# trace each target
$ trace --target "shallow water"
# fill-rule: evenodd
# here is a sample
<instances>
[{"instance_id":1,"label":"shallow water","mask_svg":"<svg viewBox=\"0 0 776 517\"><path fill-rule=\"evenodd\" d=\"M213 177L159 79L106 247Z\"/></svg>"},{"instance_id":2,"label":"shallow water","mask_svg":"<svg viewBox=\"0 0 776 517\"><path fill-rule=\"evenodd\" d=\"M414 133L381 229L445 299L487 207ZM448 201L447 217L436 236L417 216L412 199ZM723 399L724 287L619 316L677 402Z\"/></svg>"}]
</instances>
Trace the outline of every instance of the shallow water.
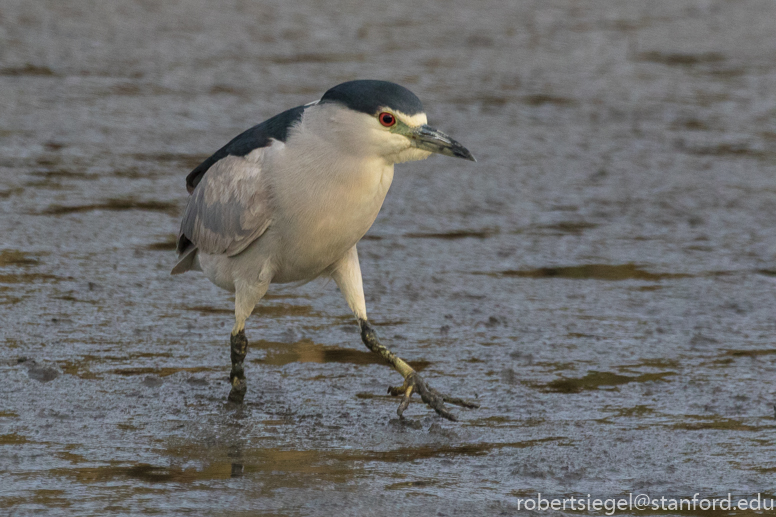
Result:
<instances>
[{"instance_id":1,"label":"shallow water","mask_svg":"<svg viewBox=\"0 0 776 517\"><path fill-rule=\"evenodd\" d=\"M776 53L776 5L767 1L550 2L225 2L70 2L5 0L0 7L0 416L0 509L11 515L195 514L206 515L516 514L518 498L536 495L616 497L634 491L659 495L774 494L776 252ZM359 246L369 313L389 347L416 366L433 387L480 401L480 410L456 410L460 423L442 420L416 401L400 422L385 388L401 379L366 352L345 303L331 282L274 290L248 321L248 394L243 408L227 405L231 298L198 274L170 277L176 230L186 198L184 175L238 132L282 110L317 98L334 83L365 77L390 79L410 87L424 101L431 122L472 149L478 164L441 157L397 167L395 182L376 224Z\"/></svg>"}]
</instances>

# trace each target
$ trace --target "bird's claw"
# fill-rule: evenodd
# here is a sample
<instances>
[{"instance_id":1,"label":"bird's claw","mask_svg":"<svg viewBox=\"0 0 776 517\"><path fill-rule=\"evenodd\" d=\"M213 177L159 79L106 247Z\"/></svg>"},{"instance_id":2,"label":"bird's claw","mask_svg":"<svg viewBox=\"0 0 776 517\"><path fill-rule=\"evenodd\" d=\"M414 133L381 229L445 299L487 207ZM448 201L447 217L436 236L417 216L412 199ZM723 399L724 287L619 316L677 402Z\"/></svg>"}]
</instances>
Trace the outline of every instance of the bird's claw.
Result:
<instances>
[{"instance_id":1,"label":"bird's claw","mask_svg":"<svg viewBox=\"0 0 776 517\"><path fill-rule=\"evenodd\" d=\"M468 408L478 408L479 404L467 401L463 399L442 394L427 385L425 381L417 373L413 371L406 377L402 386L396 387L389 387L388 393L393 396L402 396L402 400L397 411L398 417L403 418L403 412L408 406L413 393L418 393L423 401L437 412L441 416L452 421L457 421L457 417L443 406L445 402Z\"/></svg>"}]
</instances>

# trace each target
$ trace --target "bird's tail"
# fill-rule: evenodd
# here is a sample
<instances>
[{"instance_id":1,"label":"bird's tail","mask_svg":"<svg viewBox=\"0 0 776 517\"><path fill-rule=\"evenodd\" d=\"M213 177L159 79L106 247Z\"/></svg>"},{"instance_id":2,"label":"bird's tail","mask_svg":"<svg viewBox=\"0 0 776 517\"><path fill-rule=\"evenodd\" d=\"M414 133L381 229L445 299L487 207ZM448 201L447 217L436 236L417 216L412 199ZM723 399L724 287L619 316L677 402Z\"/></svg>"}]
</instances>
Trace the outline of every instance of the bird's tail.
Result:
<instances>
[{"instance_id":1,"label":"bird's tail","mask_svg":"<svg viewBox=\"0 0 776 517\"><path fill-rule=\"evenodd\" d=\"M190 270L198 269L198 265L197 256L198 248L191 246L181 254L177 263L171 271L171 275L175 275L183 273Z\"/></svg>"}]
</instances>

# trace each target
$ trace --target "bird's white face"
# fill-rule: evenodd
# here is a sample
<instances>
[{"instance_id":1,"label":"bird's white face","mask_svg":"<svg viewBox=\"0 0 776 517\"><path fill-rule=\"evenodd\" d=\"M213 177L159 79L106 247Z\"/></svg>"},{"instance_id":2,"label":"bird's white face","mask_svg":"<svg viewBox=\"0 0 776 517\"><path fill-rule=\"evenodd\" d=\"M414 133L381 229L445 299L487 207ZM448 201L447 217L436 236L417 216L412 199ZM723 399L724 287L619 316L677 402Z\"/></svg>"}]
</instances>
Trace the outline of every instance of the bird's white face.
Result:
<instances>
[{"instance_id":1,"label":"bird's white face","mask_svg":"<svg viewBox=\"0 0 776 517\"><path fill-rule=\"evenodd\" d=\"M452 156L471 158L470 154L459 144L442 133L427 126L427 118L425 113L409 115L387 107L380 109L374 116L354 111L336 104L324 104L309 108L305 114L305 125L326 140L340 152L367 158L381 157L391 164L425 159L433 153L446 154Z\"/></svg>"},{"instance_id":2,"label":"bird's white face","mask_svg":"<svg viewBox=\"0 0 776 517\"><path fill-rule=\"evenodd\" d=\"M370 118L377 121L379 126L376 137L384 147L386 159L394 163L422 160L428 158L433 152L415 147L410 136L420 128L428 123L426 113L420 113L413 115L408 115L399 111L384 107L376 116Z\"/></svg>"}]
</instances>

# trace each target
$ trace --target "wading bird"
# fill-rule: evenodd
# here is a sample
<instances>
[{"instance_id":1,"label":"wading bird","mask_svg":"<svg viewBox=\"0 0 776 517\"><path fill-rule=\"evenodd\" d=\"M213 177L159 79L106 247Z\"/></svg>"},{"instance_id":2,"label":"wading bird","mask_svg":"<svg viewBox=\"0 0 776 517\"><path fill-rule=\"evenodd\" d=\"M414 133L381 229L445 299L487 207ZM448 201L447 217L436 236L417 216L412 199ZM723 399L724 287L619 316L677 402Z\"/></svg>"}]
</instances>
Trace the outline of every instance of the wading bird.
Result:
<instances>
[{"instance_id":1,"label":"wading bird","mask_svg":"<svg viewBox=\"0 0 776 517\"><path fill-rule=\"evenodd\" d=\"M231 402L242 403L247 389L243 364L247 349L245 321L273 283L305 282L319 277L330 277L335 281L359 323L362 342L391 365L405 378L402 386L388 389L390 394L403 397L397 412L401 417L415 392L442 417L456 419L444 406L444 401L469 408L478 405L444 395L430 387L408 364L382 345L368 319L356 246L374 222L392 182L395 163L424 159L434 153L475 161L468 149L429 125L420 100L406 88L390 82L359 79L338 85L327 91L320 100L287 110L240 134L188 174L185 182L190 195L177 239L178 262L171 274L200 269L213 284L235 293L235 323L231 332Z\"/></svg>"}]
</instances>

